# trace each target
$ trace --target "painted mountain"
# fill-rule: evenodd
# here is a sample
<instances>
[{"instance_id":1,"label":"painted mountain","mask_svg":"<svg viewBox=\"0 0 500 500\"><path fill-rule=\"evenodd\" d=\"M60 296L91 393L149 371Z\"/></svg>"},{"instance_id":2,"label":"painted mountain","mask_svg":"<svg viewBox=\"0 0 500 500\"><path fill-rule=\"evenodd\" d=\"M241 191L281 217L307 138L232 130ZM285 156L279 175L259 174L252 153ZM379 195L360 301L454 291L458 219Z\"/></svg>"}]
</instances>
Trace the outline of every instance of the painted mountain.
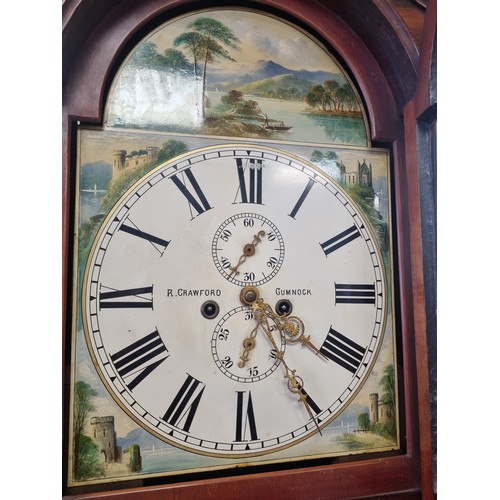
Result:
<instances>
[{"instance_id":1,"label":"painted mountain","mask_svg":"<svg viewBox=\"0 0 500 500\"><path fill-rule=\"evenodd\" d=\"M299 89L309 90L312 85L319 84L323 84L327 80L335 80L341 85L346 83L344 76L340 73L335 73L324 71L293 70L285 67L270 60L259 60L250 70L243 74L239 73L230 73L218 71L215 69L209 72L207 81L209 90L225 90L236 89L255 94L259 93L259 89L265 89L270 87L277 88L287 88L293 86Z\"/></svg>"}]
</instances>

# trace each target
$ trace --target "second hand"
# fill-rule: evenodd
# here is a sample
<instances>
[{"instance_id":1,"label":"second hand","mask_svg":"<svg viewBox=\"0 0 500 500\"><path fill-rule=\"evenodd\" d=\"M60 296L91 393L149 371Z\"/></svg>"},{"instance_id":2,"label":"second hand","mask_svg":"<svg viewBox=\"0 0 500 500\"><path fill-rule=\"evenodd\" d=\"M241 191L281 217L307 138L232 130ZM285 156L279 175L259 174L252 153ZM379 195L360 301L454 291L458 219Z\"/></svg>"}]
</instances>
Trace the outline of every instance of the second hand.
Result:
<instances>
[{"instance_id":1,"label":"second hand","mask_svg":"<svg viewBox=\"0 0 500 500\"><path fill-rule=\"evenodd\" d=\"M236 265L237 266L230 267L231 272L229 275L230 278L233 274L238 275L239 273L238 269L240 265L244 263L248 257L255 255L255 248L257 244L261 242L261 238L265 235L265 231L261 230L255 235L251 243L245 245L243 249L243 253L240 257Z\"/></svg>"}]
</instances>

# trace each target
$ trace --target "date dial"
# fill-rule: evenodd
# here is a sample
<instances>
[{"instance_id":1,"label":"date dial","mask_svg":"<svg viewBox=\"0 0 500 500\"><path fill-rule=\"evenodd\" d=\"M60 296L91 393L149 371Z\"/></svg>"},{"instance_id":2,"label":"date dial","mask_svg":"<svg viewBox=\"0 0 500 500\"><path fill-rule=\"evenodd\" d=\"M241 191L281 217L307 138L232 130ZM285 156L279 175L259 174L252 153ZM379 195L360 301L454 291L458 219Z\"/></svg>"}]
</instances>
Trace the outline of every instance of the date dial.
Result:
<instances>
[{"instance_id":1,"label":"date dial","mask_svg":"<svg viewBox=\"0 0 500 500\"><path fill-rule=\"evenodd\" d=\"M284 241L277 227L267 218L261 215L253 213L241 213L232 216L223 222L216 231L212 244L212 254L215 265L223 277L234 284L242 286L250 284L257 286L264 284L273 278L281 268L285 254Z\"/></svg>"},{"instance_id":2,"label":"date dial","mask_svg":"<svg viewBox=\"0 0 500 500\"><path fill-rule=\"evenodd\" d=\"M230 311L221 318L214 330L211 342L212 355L216 365L222 373L231 379L239 382L250 383L265 379L275 371L280 363L279 354L256 327L252 308L245 306L241 306ZM277 344L282 351L286 349L286 344L277 335ZM241 362L243 357L246 362Z\"/></svg>"}]
</instances>

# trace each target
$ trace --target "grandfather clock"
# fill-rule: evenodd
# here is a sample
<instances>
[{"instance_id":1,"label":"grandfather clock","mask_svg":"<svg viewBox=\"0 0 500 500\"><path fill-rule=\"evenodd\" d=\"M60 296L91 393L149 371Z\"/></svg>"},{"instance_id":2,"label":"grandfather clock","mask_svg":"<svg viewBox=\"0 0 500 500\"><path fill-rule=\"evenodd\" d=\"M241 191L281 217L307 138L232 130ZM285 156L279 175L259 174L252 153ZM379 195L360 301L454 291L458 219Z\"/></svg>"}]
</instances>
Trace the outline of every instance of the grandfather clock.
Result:
<instances>
[{"instance_id":1,"label":"grandfather clock","mask_svg":"<svg viewBox=\"0 0 500 500\"><path fill-rule=\"evenodd\" d=\"M428 180L434 177L436 5L434 1L377 2L317 1L204 2L162 0L94 2L67 0L63 3L63 322L64 365L63 494L65 498L338 498L434 498L435 412L428 402L436 386L429 374L435 366L435 240L432 229L434 198Z\"/></svg>"}]
</instances>

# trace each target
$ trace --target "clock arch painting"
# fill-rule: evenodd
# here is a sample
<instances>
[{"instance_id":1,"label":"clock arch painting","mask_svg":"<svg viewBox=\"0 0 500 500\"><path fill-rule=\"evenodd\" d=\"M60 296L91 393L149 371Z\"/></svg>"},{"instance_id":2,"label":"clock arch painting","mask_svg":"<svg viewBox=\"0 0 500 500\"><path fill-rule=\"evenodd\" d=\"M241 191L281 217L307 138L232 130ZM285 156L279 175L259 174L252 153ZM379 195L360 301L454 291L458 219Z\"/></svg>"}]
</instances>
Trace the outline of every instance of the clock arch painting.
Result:
<instances>
[{"instance_id":1,"label":"clock arch painting","mask_svg":"<svg viewBox=\"0 0 500 500\"><path fill-rule=\"evenodd\" d=\"M129 57L118 74L108 100L106 122L107 126L199 134L359 145L368 146L366 119L356 90L334 59L320 46L304 33L284 22L250 11L219 10L191 15L163 25L145 39ZM209 47L200 47L198 41L201 37Z\"/></svg>"},{"instance_id":2,"label":"clock arch painting","mask_svg":"<svg viewBox=\"0 0 500 500\"><path fill-rule=\"evenodd\" d=\"M341 67L322 45L297 27L266 14L251 10L219 9L180 17L160 26L139 43L122 64L109 90L103 127L78 126L78 251L75 257L75 319L73 331L69 486L219 469L357 454L399 452L399 440L396 340L393 306L389 153L383 149L370 147L366 114L356 90ZM209 379L220 385L233 383L235 411L223 425L235 426L229 452L180 442L189 438L209 393ZM351 366L343 369L328 350L329 360L346 378L346 388L331 388L343 405L327 417L317 410L336 405L320 401L319 384L297 356L312 346L325 353L327 342L344 344L336 358ZM283 399L304 421L304 437L291 437L288 444L266 442L264 400L257 388L274 383L284 391ZM291 271L289 262L300 262L301 238L316 238L312 224L328 225L330 210L335 219L353 222L319 237L312 247L329 267L311 264L311 274ZM174 389L167 389L175 362L186 367L175 355L176 347L187 356L205 348L209 358L203 381L185 369ZM173 332L187 307L196 304L196 321L186 328L200 336L189 350ZM262 298L261 303L243 300L226 307L227 295L238 298L247 285ZM134 409L167 393L162 411L144 408L143 419ZM242 322L253 326L236 341L226 336ZM290 231L299 214L314 217L300 226L300 236ZM160 318L145 326L144 314L164 311L170 320ZM345 331L356 321L364 326L360 335ZM284 332L300 337L299 347L287 342ZM314 332L323 314L329 330ZM173 254L182 279L174 279ZM237 368L238 356L243 356L244 372ZM121 246L122 237L136 243ZM221 173L227 164L232 177ZM299 194L288 198L280 191ZM153 213L161 205L166 213ZM169 299L178 311L169 310Z\"/></svg>"}]
</instances>

